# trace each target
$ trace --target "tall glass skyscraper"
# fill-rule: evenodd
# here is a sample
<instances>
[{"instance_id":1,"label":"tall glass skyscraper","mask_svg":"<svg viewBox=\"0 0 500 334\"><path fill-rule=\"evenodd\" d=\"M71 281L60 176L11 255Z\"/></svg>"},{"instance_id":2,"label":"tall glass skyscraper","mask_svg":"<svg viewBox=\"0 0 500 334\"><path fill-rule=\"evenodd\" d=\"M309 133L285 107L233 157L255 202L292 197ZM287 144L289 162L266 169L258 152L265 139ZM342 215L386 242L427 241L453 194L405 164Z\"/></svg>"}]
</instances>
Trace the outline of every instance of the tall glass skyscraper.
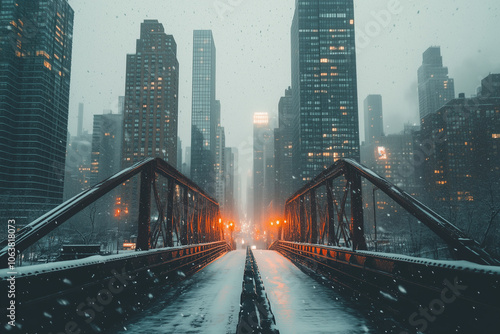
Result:
<instances>
[{"instance_id":1,"label":"tall glass skyscraper","mask_svg":"<svg viewBox=\"0 0 500 334\"><path fill-rule=\"evenodd\" d=\"M292 68L292 104L294 108L294 162L300 182L307 182L340 158L351 158L359 160L359 137L354 16L353 0L338 0L334 1L316 0L296 0L296 7L291 30Z\"/></svg>"},{"instance_id":2,"label":"tall glass skyscraper","mask_svg":"<svg viewBox=\"0 0 500 334\"><path fill-rule=\"evenodd\" d=\"M443 61L440 50L440 47L430 47L424 52L422 65L418 70L418 86L419 104L420 118L422 119L428 115L437 111L437 110L448 102L455 98L454 84L454 80L448 77L448 68L443 66Z\"/></svg>"},{"instance_id":3,"label":"tall glass skyscraper","mask_svg":"<svg viewBox=\"0 0 500 334\"><path fill-rule=\"evenodd\" d=\"M215 162L216 134L217 126L220 122L216 115L220 115L220 105L216 100L216 49L213 36L211 30L195 30L193 38L193 61L192 84L192 122L191 145L191 177L198 185L211 194L215 196L215 175L214 166Z\"/></svg>"},{"instance_id":4,"label":"tall glass skyscraper","mask_svg":"<svg viewBox=\"0 0 500 334\"><path fill-rule=\"evenodd\" d=\"M62 202L67 134L74 12L66 0L19 0L17 1L2 1L0 9L0 91L0 206L1 218L17 219L19 224L26 223Z\"/></svg>"}]
</instances>

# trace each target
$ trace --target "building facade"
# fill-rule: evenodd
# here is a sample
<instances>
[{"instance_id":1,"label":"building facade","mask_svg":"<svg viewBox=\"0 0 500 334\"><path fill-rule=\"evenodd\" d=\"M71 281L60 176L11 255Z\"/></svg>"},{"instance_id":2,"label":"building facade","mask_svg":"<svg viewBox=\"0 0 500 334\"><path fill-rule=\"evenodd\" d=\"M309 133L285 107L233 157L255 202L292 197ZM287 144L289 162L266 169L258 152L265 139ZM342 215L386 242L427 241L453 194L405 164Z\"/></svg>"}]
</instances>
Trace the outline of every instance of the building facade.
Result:
<instances>
[{"instance_id":1,"label":"building facade","mask_svg":"<svg viewBox=\"0 0 500 334\"><path fill-rule=\"evenodd\" d=\"M408 173L407 165L413 161L414 137L413 130L409 129L397 134L393 134L381 137L372 143L366 143L362 146L361 153L361 162L376 173L401 188L410 193L414 193L415 187L415 175L412 173Z\"/></svg>"},{"instance_id":2,"label":"building facade","mask_svg":"<svg viewBox=\"0 0 500 334\"><path fill-rule=\"evenodd\" d=\"M2 217L16 218L19 225L29 222L62 202L63 198L65 160L66 154L69 97L72 54L73 28L74 12L66 0L24 0L22 1L2 1L0 17L1 34L0 45L0 209Z\"/></svg>"},{"instance_id":3,"label":"building facade","mask_svg":"<svg viewBox=\"0 0 500 334\"><path fill-rule=\"evenodd\" d=\"M273 199L274 193L274 181L275 177L274 168L274 134L270 127L270 121L268 113L254 113L253 142L253 215L254 225L258 226L263 224L266 218L265 213L269 213L269 207Z\"/></svg>"},{"instance_id":4,"label":"building facade","mask_svg":"<svg viewBox=\"0 0 500 334\"><path fill-rule=\"evenodd\" d=\"M238 176L237 169L237 158L238 152L236 148L232 148L228 147L230 148L225 148L224 161L225 192L224 201L225 199L224 206L223 215L231 220L238 220L237 205L237 189L236 180Z\"/></svg>"},{"instance_id":5,"label":"building facade","mask_svg":"<svg viewBox=\"0 0 500 334\"><path fill-rule=\"evenodd\" d=\"M279 113L279 127L274 130L275 170L275 192L274 201L277 208L280 212L284 212L284 205L286 200L294 191L295 184L293 162L293 119L292 96L292 91L290 87L285 91L285 95L280 99L278 107Z\"/></svg>"},{"instance_id":6,"label":"building facade","mask_svg":"<svg viewBox=\"0 0 500 334\"><path fill-rule=\"evenodd\" d=\"M220 122L217 116L218 114L220 119L220 104L216 100L216 49L213 35L211 30L195 30L193 36L193 62L192 85L192 122L191 145L191 178L196 183L211 194L215 196L215 170L214 172L216 138L217 126Z\"/></svg>"},{"instance_id":7,"label":"building facade","mask_svg":"<svg viewBox=\"0 0 500 334\"><path fill-rule=\"evenodd\" d=\"M177 161L178 96L179 84L179 66L176 54L177 46L173 36L165 33L163 25L156 20L145 20L141 25L141 36L137 41L136 54L127 55L125 106L123 126L122 168L126 168L147 157L158 157L166 161L176 168Z\"/></svg>"},{"instance_id":8,"label":"building facade","mask_svg":"<svg viewBox=\"0 0 500 334\"><path fill-rule=\"evenodd\" d=\"M364 101L364 111L365 133L365 142L368 144L372 143L384 136L383 120L383 116L382 95L369 95Z\"/></svg>"},{"instance_id":9,"label":"building facade","mask_svg":"<svg viewBox=\"0 0 500 334\"><path fill-rule=\"evenodd\" d=\"M420 146L427 145L431 138L433 146L428 149L429 153L422 170L424 184L425 188L431 196L430 201L445 203L473 202L490 197L491 186L495 194L500 184L500 96L479 96L475 98L466 98L462 96L449 102L434 113L430 114L423 118L421 131L419 137Z\"/></svg>"},{"instance_id":10,"label":"building facade","mask_svg":"<svg viewBox=\"0 0 500 334\"><path fill-rule=\"evenodd\" d=\"M455 98L454 84L454 80L449 78L448 73L448 68L443 66L443 60L441 54L440 47L429 47L423 54L423 61L422 65L418 70L418 86L419 106L420 118L422 119L429 114L433 113L448 102Z\"/></svg>"},{"instance_id":11,"label":"building facade","mask_svg":"<svg viewBox=\"0 0 500 334\"><path fill-rule=\"evenodd\" d=\"M291 31L292 69L292 103L295 117L294 134L294 166L298 166L297 175L300 184L309 181L340 158L352 158L359 161L359 137L355 37L354 12L353 0L330 1L310 0L297 0Z\"/></svg>"},{"instance_id":12,"label":"building facade","mask_svg":"<svg viewBox=\"0 0 500 334\"><path fill-rule=\"evenodd\" d=\"M64 190L63 201L67 200L87 189L92 185L91 161L92 149L92 135L85 130L80 136L70 136L68 133L67 150L65 168Z\"/></svg>"},{"instance_id":13,"label":"building facade","mask_svg":"<svg viewBox=\"0 0 500 334\"><path fill-rule=\"evenodd\" d=\"M92 141L91 183L92 186L102 181L119 172L121 167L121 155L122 149L121 147L123 139L122 133L123 115L119 114L105 114L101 115L94 115Z\"/></svg>"},{"instance_id":14,"label":"building facade","mask_svg":"<svg viewBox=\"0 0 500 334\"><path fill-rule=\"evenodd\" d=\"M178 171L182 171L183 158L182 141L178 135L177 140L177 165L176 167Z\"/></svg>"},{"instance_id":15,"label":"building facade","mask_svg":"<svg viewBox=\"0 0 500 334\"><path fill-rule=\"evenodd\" d=\"M225 158L226 160L225 153L226 148L225 145L225 131L224 127L218 126L216 131L215 162L214 168L215 176L215 183L216 187L215 197L219 203L222 210L224 210L226 185L225 182Z\"/></svg>"}]
</instances>

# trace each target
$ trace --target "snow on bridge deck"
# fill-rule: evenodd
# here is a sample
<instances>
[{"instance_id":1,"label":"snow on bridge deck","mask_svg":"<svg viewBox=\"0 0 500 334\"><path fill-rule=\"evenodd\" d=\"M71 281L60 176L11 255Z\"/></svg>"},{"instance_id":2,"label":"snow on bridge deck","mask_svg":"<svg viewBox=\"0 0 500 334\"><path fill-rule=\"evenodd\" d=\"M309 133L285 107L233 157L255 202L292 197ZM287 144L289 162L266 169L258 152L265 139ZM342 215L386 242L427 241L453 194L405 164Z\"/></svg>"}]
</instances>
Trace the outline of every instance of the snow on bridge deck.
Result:
<instances>
[{"instance_id":1,"label":"snow on bridge deck","mask_svg":"<svg viewBox=\"0 0 500 334\"><path fill-rule=\"evenodd\" d=\"M127 329L116 333L152 334L169 333L211 333L216 334L235 333L238 323L238 316L240 308L240 299L246 252L241 250L230 252L212 263L205 268L188 279L182 282L177 290L182 292L176 297L169 294L158 298L166 298L156 305L140 314L136 319L132 319L133 324L124 325Z\"/></svg>"},{"instance_id":2,"label":"snow on bridge deck","mask_svg":"<svg viewBox=\"0 0 500 334\"><path fill-rule=\"evenodd\" d=\"M245 251L230 252L180 284L177 295L171 293L164 296L154 296L159 299L157 304L131 320L119 334L134 333L142 334L163 333L235 333L237 326L245 258ZM255 250L254 253L279 330L281 334L306 333L350 334L355 333L375 333L367 320L331 289L320 284L299 269L290 261L275 251L267 251Z\"/></svg>"},{"instance_id":3,"label":"snow on bridge deck","mask_svg":"<svg viewBox=\"0 0 500 334\"><path fill-rule=\"evenodd\" d=\"M347 305L343 298L332 290L324 286L303 272L290 261L276 251L253 251L276 321L280 334L309 333L347 334L354 333L373 333L367 321L361 317L360 312Z\"/></svg>"}]
</instances>

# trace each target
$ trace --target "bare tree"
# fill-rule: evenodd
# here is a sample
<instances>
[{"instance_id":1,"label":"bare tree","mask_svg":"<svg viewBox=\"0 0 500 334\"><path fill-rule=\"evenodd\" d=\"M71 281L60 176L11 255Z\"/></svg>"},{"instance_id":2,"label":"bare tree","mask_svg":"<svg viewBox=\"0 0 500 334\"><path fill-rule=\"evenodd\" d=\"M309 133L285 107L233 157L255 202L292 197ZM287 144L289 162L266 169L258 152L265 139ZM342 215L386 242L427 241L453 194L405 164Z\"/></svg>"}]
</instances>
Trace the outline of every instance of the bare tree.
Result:
<instances>
[{"instance_id":1,"label":"bare tree","mask_svg":"<svg viewBox=\"0 0 500 334\"><path fill-rule=\"evenodd\" d=\"M98 232L96 226L96 219L97 207L95 203L92 204L92 205L87 208L88 214L88 220L89 224L83 227L86 230L82 231L76 227L75 229L76 233L77 232L81 239L84 244L89 244L96 241Z\"/></svg>"},{"instance_id":2,"label":"bare tree","mask_svg":"<svg viewBox=\"0 0 500 334\"><path fill-rule=\"evenodd\" d=\"M488 225L481 244L482 247L485 247L487 240L496 218L500 213L500 203L496 197L496 193L493 188L493 185L490 183L488 186L489 191L488 192L488 199L484 201L487 206L488 212L487 211L488 217Z\"/></svg>"}]
</instances>

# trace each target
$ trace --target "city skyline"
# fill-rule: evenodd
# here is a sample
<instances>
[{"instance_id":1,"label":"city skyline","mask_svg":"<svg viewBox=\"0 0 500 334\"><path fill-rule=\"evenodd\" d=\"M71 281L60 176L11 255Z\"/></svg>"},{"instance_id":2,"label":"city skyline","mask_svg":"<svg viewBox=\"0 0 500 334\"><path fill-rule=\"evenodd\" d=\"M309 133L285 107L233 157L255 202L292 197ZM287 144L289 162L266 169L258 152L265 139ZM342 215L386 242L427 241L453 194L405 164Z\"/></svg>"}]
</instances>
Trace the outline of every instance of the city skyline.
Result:
<instances>
[{"instance_id":1,"label":"city skyline","mask_svg":"<svg viewBox=\"0 0 500 334\"><path fill-rule=\"evenodd\" d=\"M240 146L251 134L251 124L253 112L266 111L272 114L277 113L276 98L290 82L289 49L289 23L293 17L294 1L279 1L271 4L263 3L269 14L258 5L244 2L220 15L211 3L193 2L178 5L178 11L170 10L171 15L158 10L154 5L155 1L147 1L143 4L132 6L134 11L125 10L126 6L98 3L102 11L98 14L101 19L109 18L114 25L109 29L109 37L100 37L95 41L99 45L110 42L110 39L131 33L137 34L137 28L130 21L138 23L147 17L160 19L178 41L181 73L180 92L180 135L185 147L190 146L191 80L192 31L201 28L211 28L220 48L226 52L218 57L228 70L220 71L219 90L220 100L230 110L242 101L250 101L241 112L247 124L241 131L231 131L227 132L228 146ZM424 1L417 4L400 1L395 14L391 14L390 24L379 24L374 14L388 9L388 1L371 1L367 2L355 2L355 22L358 33L358 68L359 102L367 95L374 93L384 95L387 106L388 122L386 129L388 133L397 133L403 128L398 125L408 121L418 122L416 78L413 68L421 65L421 53L431 45L441 45L451 75L456 81L456 93L464 92L468 95L475 94L476 82L490 72L500 72L500 65L494 56L499 47L491 44L478 32L498 30L498 22L486 19L471 27L463 26L464 17L475 14L493 18L500 12L500 5L493 0L481 9L465 1L455 2L453 12L446 12L447 4ZM76 69L72 88L70 133L76 132L76 114L79 102L85 102L90 112L98 113L103 109L115 109L117 95L123 95L122 80L110 80L106 78L98 86L76 89L89 78L122 77L125 59L123 55L133 49L133 44L122 38L116 38L114 51L103 47L111 53L112 64L108 61ZM84 25L77 26L75 47L79 50L89 47L88 41L96 36L97 31ZM94 8L94 1L70 1L82 18ZM242 82L235 82L231 79L242 65L249 69L250 75ZM459 41L452 38L457 31L470 45L465 51ZM438 19L444 15L447 20L447 29L436 29ZM232 114L222 113L223 124L239 118ZM247 13L261 13L257 22L249 22ZM270 87L267 83L271 75L283 83ZM81 53L76 55L75 64L89 64L89 59L81 59ZM253 87L257 94L251 94L242 89L245 85ZM91 115L86 115L86 129L91 129ZM197 22L192 25L179 24L178 20ZM383 49L389 45L394 54L387 54ZM374 26L374 33L368 35L366 27ZM270 50L260 55L258 45L262 45L264 50ZM234 32L233 26L241 22L241 28ZM374 57L380 62L375 67L372 61ZM231 89L220 89L230 83ZM404 36L413 43L404 42ZM104 85L105 82L115 82L111 85ZM380 75L390 70L390 75ZM253 43L246 43L249 38ZM400 112L403 105L405 112ZM183 13L174 17L177 12Z\"/></svg>"},{"instance_id":2,"label":"city skyline","mask_svg":"<svg viewBox=\"0 0 500 334\"><path fill-rule=\"evenodd\" d=\"M117 110L117 96L123 95L125 55L134 49L134 43L122 36L137 35L139 23L145 18L157 18L165 24L165 29L176 37L180 70L179 105L179 135L185 148L191 146L191 98L192 32L197 29L212 29L219 51L218 97L224 106L221 117L226 129L226 145L240 149L240 175L248 175L252 159L252 118L254 112L267 112L274 117L278 112L278 100L283 90L291 84L290 57L290 27L295 5L293 0L271 2L242 2L219 13L212 2L194 1L179 4L167 11L158 6L159 2L150 0L140 4L123 1L117 7L114 2L80 1L69 0L76 12L75 50L70 108L70 133L76 133L78 102L86 104L85 128L90 130L92 113L100 113L102 109ZM416 67L421 65L422 52L432 45L441 45L443 56L455 82L457 94L464 91L468 97L476 92L477 82L491 72L500 72L500 63L495 56L500 52L500 46L489 42L487 31L498 31L500 23L494 19L500 12L500 4L492 0L480 7L463 0L454 3L452 12L447 4L428 1L415 2L375 0L367 2L355 1L355 25L357 33L358 104L362 106L363 99L370 94L384 95L386 118L384 133L400 133L405 122L419 123ZM106 35L93 27L85 24L85 18L92 16L107 26ZM470 15L485 18L473 26L463 25ZM90 46L104 51L93 54L86 52ZM448 23L442 27L443 18ZM463 49L464 41L469 46ZM247 186L245 177L242 186ZM364 123L360 120L360 130ZM108 55L104 60L103 53Z\"/></svg>"}]
</instances>

